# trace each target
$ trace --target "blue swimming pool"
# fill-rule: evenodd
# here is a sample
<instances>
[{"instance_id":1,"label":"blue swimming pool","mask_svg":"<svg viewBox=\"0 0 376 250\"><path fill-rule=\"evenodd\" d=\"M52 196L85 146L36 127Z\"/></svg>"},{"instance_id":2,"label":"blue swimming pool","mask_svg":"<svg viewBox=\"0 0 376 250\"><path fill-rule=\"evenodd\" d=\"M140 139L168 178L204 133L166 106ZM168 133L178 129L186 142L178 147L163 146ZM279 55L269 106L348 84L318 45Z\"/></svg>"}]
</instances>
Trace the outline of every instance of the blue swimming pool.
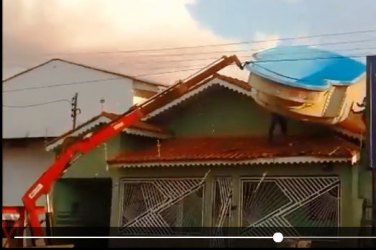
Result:
<instances>
[{"instance_id":1,"label":"blue swimming pool","mask_svg":"<svg viewBox=\"0 0 376 250\"><path fill-rule=\"evenodd\" d=\"M276 82L293 87L303 88L313 90L326 90L330 85L329 81L342 85L349 85L356 82L358 78L365 74L366 66L362 63L351 58L332 52L313 47L305 46L282 46L258 52L252 62L245 66L252 73Z\"/></svg>"}]
</instances>

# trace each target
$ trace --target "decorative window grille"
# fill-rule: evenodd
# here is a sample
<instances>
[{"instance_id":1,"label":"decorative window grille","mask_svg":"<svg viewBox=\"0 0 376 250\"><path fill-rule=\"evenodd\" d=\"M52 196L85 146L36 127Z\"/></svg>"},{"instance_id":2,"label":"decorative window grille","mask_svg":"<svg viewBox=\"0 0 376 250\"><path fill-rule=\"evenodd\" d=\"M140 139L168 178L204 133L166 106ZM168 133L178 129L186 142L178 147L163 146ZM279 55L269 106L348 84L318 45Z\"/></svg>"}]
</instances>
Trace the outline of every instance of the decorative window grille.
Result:
<instances>
[{"instance_id":1,"label":"decorative window grille","mask_svg":"<svg viewBox=\"0 0 376 250\"><path fill-rule=\"evenodd\" d=\"M336 177L268 177L266 178L247 178L242 180L241 207L241 219L242 227L246 228L243 233L249 235L273 235L277 228L285 235L292 236L320 234L323 228L330 229L334 229L338 227L340 223L340 180Z\"/></svg>"},{"instance_id":2,"label":"decorative window grille","mask_svg":"<svg viewBox=\"0 0 376 250\"><path fill-rule=\"evenodd\" d=\"M214 188L214 194L213 192L214 197L213 210L213 222L214 236L223 236L227 234L223 230L231 226L231 217L232 195L233 190L232 183L232 177L219 177L215 179ZM229 243L222 238L213 238L210 242L210 247L227 247Z\"/></svg>"},{"instance_id":3,"label":"decorative window grille","mask_svg":"<svg viewBox=\"0 0 376 250\"><path fill-rule=\"evenodd\" d=\"M171 178L167 179L155 178L135 180L124 180L122 183L122 191L123 203L121 215L122 220L121 233L129 235L130 234L136 235L145 234L168 235L176 233L193 233L202 227L203 221L204 179L200 178Z\"/></svg>"}]
</instances>

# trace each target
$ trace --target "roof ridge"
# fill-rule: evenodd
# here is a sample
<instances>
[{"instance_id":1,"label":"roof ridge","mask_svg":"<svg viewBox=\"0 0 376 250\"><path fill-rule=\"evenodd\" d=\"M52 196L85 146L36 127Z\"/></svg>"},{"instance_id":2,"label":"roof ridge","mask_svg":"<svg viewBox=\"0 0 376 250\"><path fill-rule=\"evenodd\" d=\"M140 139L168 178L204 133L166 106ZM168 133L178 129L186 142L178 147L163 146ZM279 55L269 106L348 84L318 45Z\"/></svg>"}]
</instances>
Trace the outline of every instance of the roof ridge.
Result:
<instances>
[{"instance_id":1,"label":"roof ridge","mask_svg":"<svg viewBox=\"0 0 376 250\"><path fill-rule=\"evenodd\" d=\"M54 61L58 61L71 64L89 69L98 71L109 74L116 75L120 77L127 78L144 83L148 84L162 87L166 87L167 85L150 81L145 80L137 78L136 77L108 70L92 66L87 65L80 63L67 60L59 58L52 58L52 59L25 70L7 78L3 80L3 83L7 81L17 77L35 69L43 66L49 63Z\"/></svg>"}]
</instances>

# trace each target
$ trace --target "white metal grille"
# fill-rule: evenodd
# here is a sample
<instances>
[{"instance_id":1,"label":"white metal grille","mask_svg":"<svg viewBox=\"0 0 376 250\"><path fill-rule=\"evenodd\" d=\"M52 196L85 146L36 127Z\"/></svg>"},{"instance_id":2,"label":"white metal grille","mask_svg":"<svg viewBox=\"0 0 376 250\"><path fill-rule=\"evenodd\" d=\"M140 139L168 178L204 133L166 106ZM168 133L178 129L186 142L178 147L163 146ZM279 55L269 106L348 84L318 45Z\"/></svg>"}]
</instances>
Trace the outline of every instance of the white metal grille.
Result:
<instances>
[{"instance_id":1,"label":"white metal grille","mask_svg":"<svg viewBox=\"0 0 376 250\"><path fill-rule=\"evenodd\" d=\"M207 175L202 178L181 178L159 179L155 178L136 180L124 180L122 184L123 200L123 205L121 214L122 220L122 228L121 233L126 234L172 234L177 227L202 227L203 198L204 194L203 191L204 181Z\"/></svg>"},{"instance_id":2,"label":"white metal grille","mask_svg":"<svg viewBox=\"0 0 376 250\"><path fill-rule=\"evenodd\" d=\"M214 205L213 209L214 213L213 215L214 235L216 236L220 236L224 235L223 228L225 227L229 227L231 222L231 216L232 194L233 190L232 183L232 177L219 177L215 179L214 190ZM210 241L211 247L225 247L225 243L224 239L215 238Z\"/></svg>"},{"instance_id":3,"label":"white metal grille","mask_svg":"<svg viewBox=\"0 0 376 250\"><path fill-rule=\"evenodd\" d=\"M275 233L276 227L280 229L284 235L300 235L300 228L305 227L313 228L328 227L338 227L340 222L339 218L340 214L340 183L339 178L335 177L268 177L266 178L247 178L242 181L241 208L242 208L241 215L242 226L248 228L243 232L250 235L271 235Z\"/></svg>"}]
</instances>

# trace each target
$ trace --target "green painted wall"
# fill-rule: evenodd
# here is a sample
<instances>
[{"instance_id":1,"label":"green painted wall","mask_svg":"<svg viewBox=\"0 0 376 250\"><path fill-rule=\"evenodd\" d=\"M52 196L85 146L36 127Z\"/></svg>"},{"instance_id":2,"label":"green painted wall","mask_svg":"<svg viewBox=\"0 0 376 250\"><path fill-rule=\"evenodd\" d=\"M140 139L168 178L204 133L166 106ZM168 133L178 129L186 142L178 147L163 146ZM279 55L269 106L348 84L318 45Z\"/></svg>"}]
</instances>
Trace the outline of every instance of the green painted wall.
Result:
<instances>
[{"instance_id":1,"label":"green painted wall","mask_svg":"<svg viewBox=\"0 0 376 250\"><path fill-rule=\"evenodd\" d=\"M151 120L154 123L163 125L175 133L177 137L182 136L242 136L263 135L267 134L271 118L269 112L258 105L249 97L218 86L214 86L179 105L172 108L159 115ZM324 127L314 124L310 124L288 119L288 132L290 135L299 134L315 133L325 131Z\"/></svg>"},{"instance_id":2,"label":"green painted wall","mask_svg":"<svg viewBox=\"0 0 376 250\"><path fill-rule=\"evenodd\" d=\"M111 139L105 143L100 144L97 148L87 154L80 157L75 163L70 166L62 178L84 178L105 177L109 177L107 164L106 159L110 156L119 151L121 143L120 137L116 137Z\"/></svg>"}]
</instances>

